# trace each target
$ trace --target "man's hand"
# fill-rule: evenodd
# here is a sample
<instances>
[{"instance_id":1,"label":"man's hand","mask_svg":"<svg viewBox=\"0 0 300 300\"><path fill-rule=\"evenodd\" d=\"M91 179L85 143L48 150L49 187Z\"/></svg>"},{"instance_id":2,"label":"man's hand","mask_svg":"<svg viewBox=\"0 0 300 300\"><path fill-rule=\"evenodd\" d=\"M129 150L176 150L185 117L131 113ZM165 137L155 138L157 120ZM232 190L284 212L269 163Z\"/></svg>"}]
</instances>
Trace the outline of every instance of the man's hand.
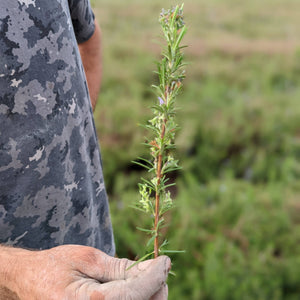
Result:
<instances>
[{"instance_id":1,"label":"man's hand","mask_svg":"<svg viewBox=\"0 0 300 300\"><path fill-rule=\"evenodd\" d=\"M101 82L102 76L102 63L101 40L101 30L96 20L95 21L95 30L93 34L90 39L80 44L79 45L79 49L87 80L88 87L92 106L93 109L95 109L96 104L100 89Z\"/></svg>"},{"instance_id":2,"label":"man's hand","mask_svg":"<svg viewBox=\"0 0 300 300\"><path fill-rule=\"evenodd\" d=\"M170 268L170 259L165 256L161 256L156 259L142 262L127 270L127 268L135 262L124 259L119 259L111 257L96 249L90 247L74 245L65 245L42 251L30 251L21 249L7 248L0 248L0 264L3 257L1 254L3 249L7 249L6 258L10 257L9 261L11 265L6 267L6 273L4 277L8 281L6 285L1 279L0 283L11 291L11 295L17 296L22 300L30 300L41 299L46 300L58 299L83 300L87 299L98 300L130 299L131 300L166 300L168 292L165 282ZM19 298L17 298L2 297L1 299L18 299Z\"/></svg>"}]
</instances>

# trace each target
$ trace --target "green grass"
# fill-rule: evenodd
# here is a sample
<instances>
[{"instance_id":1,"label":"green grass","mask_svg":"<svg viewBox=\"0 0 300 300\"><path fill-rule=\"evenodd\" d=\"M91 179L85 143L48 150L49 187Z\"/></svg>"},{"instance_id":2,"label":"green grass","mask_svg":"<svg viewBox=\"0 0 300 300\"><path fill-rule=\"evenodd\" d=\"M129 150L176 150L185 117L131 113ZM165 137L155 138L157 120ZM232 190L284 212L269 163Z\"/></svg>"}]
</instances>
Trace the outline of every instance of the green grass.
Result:
<instances>
[{"instance_id":1,"label":"green grass","mask_svg":"<svg viewBox=\"0 0 300 300\"><path fill-rule=\"evenodd\" d=\"M177 116L181 129L177 137L177 153L184 171L173 175L178 183L175 193L178 206L168 217L171 224L164 234L170 239L170 248L185 249L187 253L172 256L176 277L169 279L170 299L215 300L255 299L268 300L299 300L300 273L300 207L299 203L300 149L300 41L300 2L296 0L254 0L250 1L232 0L187 0L185 4L185 17L189 32L184 40L186 44L187 77L182 95L178 99L179 112ZM158 15L162 7L169 8L175 1L93 0L95 12L103 31L104 71L102 90L95 113L95 119L101 145L106 183L110 198L118 255L131 258L142 255L145 237L134 228L145 225L146 219L129 207L138 197L137 185L142 171L130 162L140 156L146 155L146 150L141 144L145 133L137 124L146 122L151 114L149 107L155 99L149 87L157 80L154 73L156 60L160 55Z\"/></svg>"}]
</instances>

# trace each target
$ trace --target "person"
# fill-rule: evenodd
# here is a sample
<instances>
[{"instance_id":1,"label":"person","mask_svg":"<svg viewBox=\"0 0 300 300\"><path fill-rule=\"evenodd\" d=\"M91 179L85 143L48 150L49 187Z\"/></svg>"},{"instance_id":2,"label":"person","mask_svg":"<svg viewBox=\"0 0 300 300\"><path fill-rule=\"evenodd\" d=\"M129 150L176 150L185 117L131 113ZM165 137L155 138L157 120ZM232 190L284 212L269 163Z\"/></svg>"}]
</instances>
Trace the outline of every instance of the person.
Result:
<instances>
[{"instance_id":1,"label":"person","mask_svg":"<svg viewBox=\"0 0 300 300\"><path fill-rule=\"evenodd\" d=\"M129 270L130 260L114 258L115 247L107 197L103 177L100 153L93 117L93 112L98 96L101 80L101 30L95 19L89 0L0 0L0 227L0 299L154 299L165 299L167 295L166 277L170 266L170 260L165 256L135 265Z\"/></svg>"}]
</instances>

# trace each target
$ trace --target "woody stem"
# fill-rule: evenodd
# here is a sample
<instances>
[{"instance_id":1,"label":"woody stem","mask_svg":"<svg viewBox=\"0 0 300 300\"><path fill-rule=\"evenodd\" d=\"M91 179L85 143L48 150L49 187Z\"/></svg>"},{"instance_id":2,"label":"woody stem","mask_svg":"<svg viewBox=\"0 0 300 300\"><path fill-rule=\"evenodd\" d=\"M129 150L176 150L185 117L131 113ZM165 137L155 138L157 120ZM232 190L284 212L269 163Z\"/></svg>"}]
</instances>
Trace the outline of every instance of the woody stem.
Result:
<instances>
[{"instance_id":1,"label":"woody stem","mask_svg":"<svg viewBox=\"0 0 300 300\"><path fill-rule=\"evenodd\" d=\"M155 199L155 218L154 229L155 233L154 248L154 258L158 257L159 250L159 246L158 235L159 235L158 230L158 225L160 214L160 190L159 188L162 175L161 173L162 167L162 162L163 152L162 154L163 149L160 149L160 151L158 155L157 166L156 174L157 178L157 185ZM165 131L167 119L164 119L164 121L162 125L161 135L161 139L163 139L165 135Z\"/></svg>"}]
</instances>

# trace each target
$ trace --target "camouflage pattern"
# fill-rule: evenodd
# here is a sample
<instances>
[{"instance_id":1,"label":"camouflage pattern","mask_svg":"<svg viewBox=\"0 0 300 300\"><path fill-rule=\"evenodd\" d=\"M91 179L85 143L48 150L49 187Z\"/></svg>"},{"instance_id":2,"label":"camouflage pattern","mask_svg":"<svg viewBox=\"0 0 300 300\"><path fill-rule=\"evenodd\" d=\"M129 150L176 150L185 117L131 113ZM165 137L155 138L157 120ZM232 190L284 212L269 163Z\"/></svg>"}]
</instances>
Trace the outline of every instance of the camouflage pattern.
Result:
<instances>
[{"instance_id":1,"label":"camouflage pattern","mask_svg":"<svg viewBox=\"0 0 300 300\"><path fill-rule=\"evenodd\" d=\"M94 17L88 0L0 0L0 243L35 249L44 249L63 244L81 244L96 247L111 255L115 252L107 198L103 178L99 148L85 76L77 45L89 39L94 31Z\"/></svg>"}]
</instances>

